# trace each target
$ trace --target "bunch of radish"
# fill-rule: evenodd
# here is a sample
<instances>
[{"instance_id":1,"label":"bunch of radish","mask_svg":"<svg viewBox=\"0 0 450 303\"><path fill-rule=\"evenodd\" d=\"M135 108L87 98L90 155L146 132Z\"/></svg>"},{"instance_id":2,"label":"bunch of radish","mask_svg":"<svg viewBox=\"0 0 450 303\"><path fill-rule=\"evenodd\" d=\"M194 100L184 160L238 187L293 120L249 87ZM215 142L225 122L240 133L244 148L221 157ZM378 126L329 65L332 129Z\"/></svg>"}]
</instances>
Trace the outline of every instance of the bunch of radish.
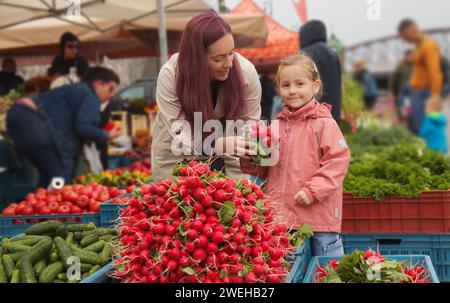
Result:
<instances>
[{"instance_id":1,"label":"bunch of radish","mask_svg":"<svg viewBox=\"0 0 450 303\"><path fill-rule=\"evenodd\" d=\"M285 226L272 223L273 217L263 194L258 186L245 179L237 182L229 178L223 178L220 174L210 171L209 166L192 161L186 166L178 167L180 176L137 189L134 196L122 212L119 228L120 246L117 247L119 258L114 261L114 276L124 282L152 283L199 282L206 283L283 282L288 274L290 265L285 259L294 249L289 242L289 236Z\"/></svg>"},{"instance_id":2,"label":"bunch of radish","mask_svg":"<svg viewBox=\"0 0 450 303\"><path fill-rule=\"evenodd\" d=\"M278 136L272 131L271 126L268 126L261 123L255 123L257 124L252 124L246 135L247 139L252 142L256 143L256 155L251 155L252 163L259 166L263 160L269 159L274 148L277 148L279 141Z\"/></svg>"}]
</instances>

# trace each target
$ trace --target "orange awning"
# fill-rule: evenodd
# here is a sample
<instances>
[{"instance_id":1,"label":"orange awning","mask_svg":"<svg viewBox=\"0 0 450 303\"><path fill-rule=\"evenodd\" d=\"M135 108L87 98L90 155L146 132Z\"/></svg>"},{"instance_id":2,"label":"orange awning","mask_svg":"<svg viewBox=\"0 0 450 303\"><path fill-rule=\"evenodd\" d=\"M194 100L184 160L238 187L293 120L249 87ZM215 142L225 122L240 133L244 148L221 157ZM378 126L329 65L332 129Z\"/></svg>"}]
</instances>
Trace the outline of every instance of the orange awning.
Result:
<instances>
[{"instance_id":1,"label":"orange awning","mask_svg":"<svg viewBox=\"0 0 450 303\"><path fill-rule=\"evenodd\" d=\"M252 48L238 49L238 52L253 62L257 67L262 68L279 64L280 60L284 57L297 53L299 50L299 34L296 32L288 29L284 27L265 13L260 7L251 0L243 0L232 12L241 14L248 13L257 13L264 14L266 23L269 31L265 48Z\"/></svg>"}]
</instances>

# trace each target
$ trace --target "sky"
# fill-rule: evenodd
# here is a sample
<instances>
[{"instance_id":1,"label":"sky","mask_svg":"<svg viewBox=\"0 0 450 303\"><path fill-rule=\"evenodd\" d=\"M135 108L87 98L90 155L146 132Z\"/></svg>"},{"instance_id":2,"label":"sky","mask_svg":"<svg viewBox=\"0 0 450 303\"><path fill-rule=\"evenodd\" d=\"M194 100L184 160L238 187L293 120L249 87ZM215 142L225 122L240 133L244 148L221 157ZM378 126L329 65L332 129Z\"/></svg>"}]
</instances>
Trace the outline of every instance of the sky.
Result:
<instances>
[{"instance_id":1,"label":"sky","mask_svg":"<svg viewBox=\"0 0 450 303\"><path fill-rule=\"evenodd\" d=\"M330 32L334 32L341 41L347 46L351 46L362 42L395 34L399 21L406 17L411 17L415 19L423 29L442 28L450 28L450 1L446 0L307 0L309 19L319 19L325 22ZM298 30L300 23L298 16L293 8L291 0L272 0L273 4L273 17L284 26L294 30ZM367 16L368 10L375 12L374 6L369 3L379 2L379 20L374 20L370 21ZM239 0L226 0L225 3L231 9L241 2ZM264 7L264 3L270 2L267 0L254 0L260 7ZM213 3L217 0L204 0Z\"/></svg>"}]
</instances>

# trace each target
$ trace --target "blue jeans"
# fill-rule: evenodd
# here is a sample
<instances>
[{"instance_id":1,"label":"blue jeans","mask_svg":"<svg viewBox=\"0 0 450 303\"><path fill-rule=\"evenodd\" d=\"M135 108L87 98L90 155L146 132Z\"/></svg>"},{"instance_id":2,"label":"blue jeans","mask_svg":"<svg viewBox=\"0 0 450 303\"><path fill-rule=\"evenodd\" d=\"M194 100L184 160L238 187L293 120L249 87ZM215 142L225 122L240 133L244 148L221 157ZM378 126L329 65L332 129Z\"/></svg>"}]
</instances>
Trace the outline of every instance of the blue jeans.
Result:
<instances>
[{"instance_id":1,"label":"blue jeans","mask_svg":"<svg viewBox=\"0 0 450 303\"><path fill-rule=\"evenodd\" d=\"M15 104L10 109L7 116L7 129L9 134L19 150L23 152L35 166L39 173L39 177L38 186L47 188L53 177L63 177L66 183L71 182L74 166L74 160L69 160L64 162L59 155L52 138L49 127L39 114L33 110L23 105Z\"/></svg>"},{"instance_id":2,"label":"blue jeans","mask_svg":"<svg viewBox=\"0 0 450 303\"><path fill-rule=\"evenodd\" d=\"M418 134L420 130L423 120L425 116L425 105L427 100L431 94L429 89L424 89L422 90L413 90L411 93L411 114L409 120L409 128L414 134Z\"/></svg>"},{"instance_id":3,"label":"blue jeans","mask_svg":"<svg viewBox=\"0 0 450 303\"><path fill-rule=\"evenodd\" d=\"M342 237L338 233L326 232L319 232L314 234L311 240L312 252L312 256L340 256L344 255L344 250Z\"/></svg>"}]
</instances>

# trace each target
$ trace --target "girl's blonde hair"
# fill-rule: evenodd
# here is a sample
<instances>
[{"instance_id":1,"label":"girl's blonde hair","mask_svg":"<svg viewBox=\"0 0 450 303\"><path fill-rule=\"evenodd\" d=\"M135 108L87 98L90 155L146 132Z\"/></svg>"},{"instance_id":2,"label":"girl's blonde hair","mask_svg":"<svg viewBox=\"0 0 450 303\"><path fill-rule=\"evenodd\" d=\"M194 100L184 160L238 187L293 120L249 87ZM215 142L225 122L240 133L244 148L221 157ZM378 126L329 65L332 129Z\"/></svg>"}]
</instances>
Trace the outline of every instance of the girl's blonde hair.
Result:
<instances>
[{"instance_id":1,"label":"girl's blonde hair","mask_svg":"<svg viewBox=\"0 0 450 303\"><path fill-rule=\"evenodd\" d=\"M314 82L319 81L320 85L320 89L316 97L317 98L321 96L323 91L323 87L319 72L316 65L311 58L304 53L302 52L292 55L281 60L281 64L279 65L278 70L276 76L276 85L279 90L280 84L280 74L282 69L287 66L300 65L305 71L310 80Z\"/></svg>"}]
</instances>

